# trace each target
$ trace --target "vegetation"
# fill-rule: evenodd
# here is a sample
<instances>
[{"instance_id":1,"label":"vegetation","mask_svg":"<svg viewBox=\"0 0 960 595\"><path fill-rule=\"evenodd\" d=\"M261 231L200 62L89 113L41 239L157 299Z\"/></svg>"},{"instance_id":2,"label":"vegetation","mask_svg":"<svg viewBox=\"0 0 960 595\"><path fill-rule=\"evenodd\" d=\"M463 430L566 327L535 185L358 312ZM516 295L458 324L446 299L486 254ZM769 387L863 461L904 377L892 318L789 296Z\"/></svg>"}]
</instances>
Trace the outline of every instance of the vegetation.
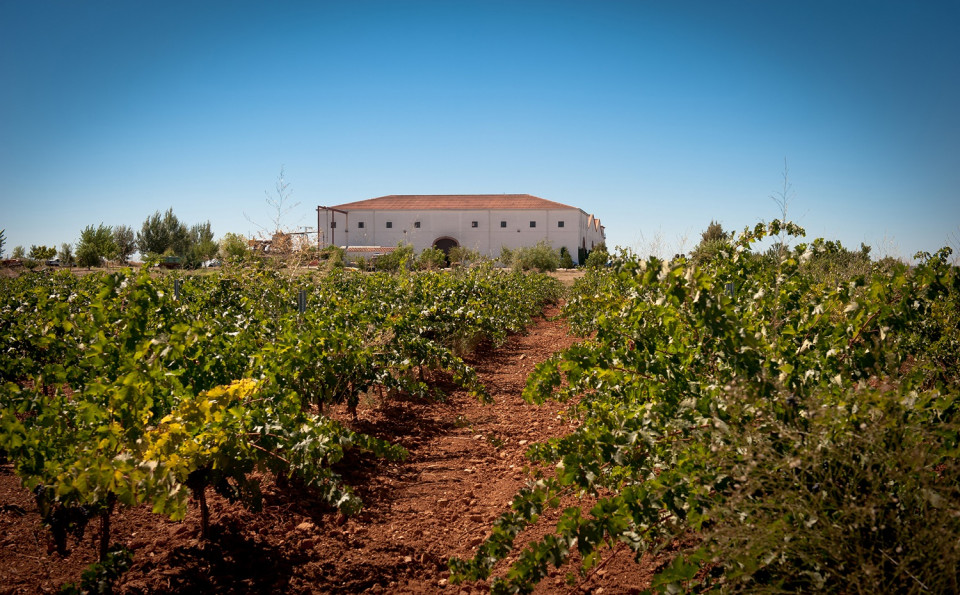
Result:
<instances>
[{"instance_id":1,"label":"vegetation","mask_svg":"<svg viewBox=\"0 0 960 595\"><path fill-rule=\"evenodd\" d=\"M126 263L130 257L137 249L136 238L133 229L126 225L118 225L113 228L113 238L116 249L116 256L122 263Z\"/></svg>"},{"instance_id":2,"label":"vegetation","mask_svg":"<svg viewBox=\"0 0 960 595\"><path fill-rule=\"evenodd\" d=\"M478 251L462 246L457 246L450 249L449 255L448 255L451 266L459 267L460 266L469 266L483 261L483 259Z\"/></svg>"},{"instance_id":3,"label":"vegetation","mask_svg":"<svg viewBox=\"0 0 960 595\"><path fill-rule=\"evenodd\" d=\"M56 255L57 251L55 247L50 247L43 245L40 246L32 245L29 252L29 258L40 261L45 261L54 258Z\"/></svg>"},{"instance_id":4,"label":"vegetation","mask_svg":"<svg viewBox=\"0 0 960 595\"><path fill-rule=\"evenodd\" d=\"M191 246L191 237L186 225L178 220L171 207L162 216L158 210L143 222L141 229L137 236L137 246L140 252L145 255L172 255L185 259Z\"/></svg>"},{"instance_id":5,"label":"vegetation","mask_svg":"<svg viewBox=\"0 0 960 595\"><path fill-rule=\"evenodd\" d=\"M750 250L762 238L803 235L798 226L776 221L746 230L698 266L682 257L671 262L619 254L609 268L589 269L566 306L573 328L589 338L536 367L523 394L531 403L570 402L568 414L580 421L574 433L530 448L527 455L543 474L516 495L473 558L450 560L454 581L489 578L496 563L510 557L509 569L492 581L493 592L529 592L550 568L576 559L580 572L592 572L603 558L627 551L637 557L670 544L687 544L653 579L654 592L748 591L753 592L955 592L960 580L960 533L957 447L960 440L958 401L960 274L948 262L950 251L918 255L917 267L874 262L862 273L833 266L852 257L837 245L820 240L778 250L779 259ZM552 532L522 548L515 539L564 496L591 496L591 506L565 508Z\"/></svg>"},{"instance_id":6,"label":"vegetation","mask_svg":"<svg viewBox=\"0 0 960 595\"><path fill-rule=\"evenodd\" d=\"M718 256L722 251L731 249L731 242L733 235L723 230L722 225L712 220L707 228L701 235L701 240L697 246L692 252L691 257L692 261L696 264L702 264L711 260ZM777 246L771 254L778 258L782 255Z\"/></svg>"},{"instance_id":7,"label":"vegetation","mask_svg":"<svg viewBox=\"0 0 960 595\"><path fill-rule=\"evenodd\" d=\"M345 402L354 411L362 395L435 394L424 375L440 374L484 400L486 395L473 370L454 353L484 340L497 343L524 327L546 302L559 297L560 283L546 276L501 273L488 267L455 273L422 273L415 276L335 272L316 283L307 278L290 279L268 269L246 270L233 268L184 280L152 275L146 268L76 277L67 271L0 280L0 338L5 350L0 362L0 449L31 492L61 554L66 552L70 535L82 536L90 521L99 521L100 560L110 569L110 520L116 508L148 504L154 512L182 520L189 493L200 506L202 537L210 523L206 500L208 488L256 509L260 499L258 484L249 478L256 468L282 478L297 478L332 507L348 515L357 511L362 504L336 472L336 465L350 450L395 460L406 456L403 448L353 431L323 415L326 405ZM307 308L300 312L297 295L305 291Z\"/></svg>"},{"instance_id":8,"label":"vegetation","mask_svg":"<svg viewBox=\"0 0 960 595\"><path fill-rule=\"evenodd\" d=\"M76 257L78 265L90 268L95 266L99 266L106 260L113 258L117 255L117 247L114 241L111 228L100 223L96 228L91 225L84 228L78 244Z\"/></svg>"},{"instance_id":9,"label":"vegetation","mask_svg":"<svg viewBox=\"0 0 960 595\"><path fill-rule=\"evenodd\" d=\"M221 239L218 246L218 256L225 261L241 262L250 256L247 240L244 236L230 232L227 232Z\"/></svg>"},{"instance_id":10,"label":"vegetation","mask_svg":"<svg viewBox=\"0 0 960 595\"><path fill-rule=\"evenodd\" d=\"M57 254L57 258L58 258L62 266L72 266L74 263L74 257L72 249L72 245L68 243L62 243L60 249Z\"/></svg>"},{"instance_id":11,"label":"vegetation","mask_svg":"<svg viewBox=\"0 0 960 595\"><path fill-rule=\"evenodd\" d=\"M519 270L536 270L540 272L556 271L560 263L560 256L546 240L542 240L533 247L523 247L512 250L506 247L502 247L500 259L504 266L509 266Z\"/></svg>"},{"instance_id":12,"label":"vegetation","mask_svg":"<svg viewBox=\"0 0 960 595\"><path fill-rule=\"evenodd\" d=\"M584 264L588 268L594 268L605 267L609 261L610 257L606 247L605 243L601 243L592 250L589 253Z\"/></svg>"},{"instance_id":13,"label":"vegetation","mask_svg":"<svg viewBox=\"0 0 960 595\"><path fill-rule=\"evenodd\" d=\"M376 271L391 272L396 272L402 270L407 270L414 265L414 250L412 245L408 244L400 243L393 251L379 256L374 260L373 265Z\"/></svg>"},{"instance_id":14,"label":"vegetation","mask_svg":"<svg viewBox=\"0 0 960 595\"><path fill-rule=\"evenodd\" d=\"M445 267L447 260L447 256L442 250L433 247L423 250L417 257L415 263L415 268L422 270L433 270Z\"/></svg>"}]
</instances>

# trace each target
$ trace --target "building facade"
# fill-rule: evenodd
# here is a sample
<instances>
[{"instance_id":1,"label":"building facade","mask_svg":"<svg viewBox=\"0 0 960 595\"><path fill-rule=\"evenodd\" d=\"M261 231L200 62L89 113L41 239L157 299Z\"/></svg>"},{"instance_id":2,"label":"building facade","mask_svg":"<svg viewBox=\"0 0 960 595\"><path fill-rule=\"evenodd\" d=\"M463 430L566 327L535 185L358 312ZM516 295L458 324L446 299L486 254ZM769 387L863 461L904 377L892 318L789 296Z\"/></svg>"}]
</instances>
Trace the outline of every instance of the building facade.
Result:
<instances>
[{"instance_id":1,"label":"building facade","mask_svg":"<svg viewBox=\"0 0 960 595\"><path fill-rule=\"evenodd\" d=\"M500 195L391 195L328 207L318 207L318 227L322 232L320 240L322 244L344 246L395 246L409 243L418 252L430 247L437 247L446 251L455 246L460 246L478 251L482 255L493 258L499 256L503 246L512 249L533 246L545 239L556 251L565 246L575 261L580 263L588 252L605 241L605 233L599 219L579 208L524 194L504 194Z\"/></svg>"}]
</instances>

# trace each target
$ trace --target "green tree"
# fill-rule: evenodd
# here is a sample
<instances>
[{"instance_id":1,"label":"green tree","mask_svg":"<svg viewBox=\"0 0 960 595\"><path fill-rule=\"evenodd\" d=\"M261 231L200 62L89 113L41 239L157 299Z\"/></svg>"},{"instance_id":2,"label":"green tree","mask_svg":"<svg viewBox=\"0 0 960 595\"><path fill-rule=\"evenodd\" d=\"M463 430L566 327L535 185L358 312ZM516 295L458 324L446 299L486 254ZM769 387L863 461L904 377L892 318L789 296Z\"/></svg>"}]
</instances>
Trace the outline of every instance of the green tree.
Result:
<instances>
[{"instance_id":1,"label":"green tree","mask_svg":"<svg viewBox=\"0 0 960 595\"><path fill-rule=\"evenodd\" d=\"M189 229L190 245L188 261L192 264L197 265L216 256L219 250L219 246L213 241L214 235L212 231L210 221L200 224L195 224Z\"/></svg>"},{"instance_id":2,"label":"green tree","mask_svg":"<svg viewBox=\"0 0 960 595\"><path fill-rule=\"evenodd\" d=\"M377 257L374 263L375 269L379 271L386 271L395 272L400 270L409 268L413 261L414 251L412 245L400 243L394 251Z\"/></svg>"},{"instance_id":3,"label":"green tree","mask_svg":"<svg viewBox=\"0 0 960 595\"><path fill-rule=\"evenodd\" d=\"M574 267L574 263L571 255L568 249L565 246L560 248L560 267L562 268L569 269Z\"/></svg>"},{"instance_id":4,"label":"green tree","mask_svg":"<svg viewBox=\"0 0 960 595\"><path fill-rule=\"evenodd\" d=\"M476 250L471 249L463 246L457 246L450 249L448 257L451 264L457 266L467 266L472 263L479 261L481 257L480 253Z\"/></svg>"},{"instance_id":5,"label":"green tree","mask_svg":"<svg viewBox=\"0 0 960 595\"><path fill-rule=\"evenodd\" d=\"M560 261L559 253L553 249L551 245L546 240L542 240L532 247L522 247L513 252L512 267L527 270L535 269L541 272L550 271L554 271L558 268Z\"/></svg>"},{"instance_id":6,"label":"green tree","mask_svg":"<svg viewBox=\"0 0 960 595\"><path fill-rule=\"evenodd\" d=\"M246 237L228 231L221 239L219 243L219 256L225 260L242 260L248 256L249 250Z\"/></svg>"},{"instance_id":7,"label":"green tree","mask_svg":"<svg viewBox=\"0 0 960 595\"><path fill-rule=\"evenodd\" d=\"M174 214L171 207L164 215L163 220L163 226L167 231L170 243L165 253L171 253L182 258L187 257L192 245L190 232L185 224L178 219Z\"/></svg>"},{"instance_id":8,"label":"green tree","mask_svg":"<svg viewBox=\"0 0 960 595\"><path fill-rule=\"evenodd\" d=\"M14 246L11 256L14 259L21 259L25 258L26 254L23 246Z\"/></svg>"},{"instance_id":9,"label":"green tree","mask_svg":"<svg viewBox=\"0 0 960 595\"><path fill-rule=\"evenodd\" d=\"M706 230L702 232L700 242L690 255L694 263L699 264L713 260L724 248L729 248L732 234L724 231L722 225L712 219Z\"/></svg>"},{"instance_id":10,"label":"green tree","mask_svg":"<svg viewBox=\"0 0 960 595\"><path fill-rule=\"evenodd\" d=\"M588 254L584 265L589 268L598 268L606 266L606 265L609 260L609 255L605 243L600 243L591 250Z\"/></svg>"},{"instance_id":11,"label":"green tree","mask_svg":"<svg viewBox=\"0 0 960 595\"><path fill-rule=\"evenodd\" d=\"M118 225L113 228L113 239L117 249L117 256L121 262L126 263L130 256L136 251L137 247L135 233L132 228L126 225Z\"/></svg>"},{"instance_id":12,"label":"green tree","mask_svg":"<svg viewBox=\"0 0 960 595\"><path fill-rule=\"evenodd\" d=\"M417 257L415 265L417 269L424 270L433 270L445 267L447 256L443 251L437 248L431 247L423 250Z\"/></svg>"},{"instance_id":13,"label":"green tree","mask_svg":"<svg viewBox=\"0 0 960 595\"><path fill-rule=\"evenodd\" d=\"M0 258L2 258L4 253L5 241L6 241L5 236L5 229L1 230L0 231Z\"/></svg>"},{"instance_id":14,"label":"green tree","mask_svg":"<svg viewBox=\"0 0 960 595\"><path fill-rule=\"evenodd\" d=\"M191 239L190 232L184 223L179 220L170 208L161 216L160 211L156 212L145 220L137 237L137 245L141 253L157 255L174 255L183 258L188 255L191 245Z\"/></svg>"},{"instance_id":15,"label":"green tree","mask_svg":"<svg viewBox=\"0 0 960 595\"><path fill-rule=\"evenodd\" d=\"M74 263L74 257L72 249L72 245L69 243L62 243L59 251L57 255L60 261L62 266L72 266Z\"/></svg>"},{"instance_id":16,"label":"green tree","mask_svg":"<svg viewBox=\"0 0 960 595\"><path fill-rule=\"evenodd\" d=\"M169 235L164 227L162 216L158 210L153 215L149 216L143 223L140 232L138 232L136 242L139 250L143 255L152 254L163 254L169 246L170 242Z\"/></svg>"},{"instance_id":17,"label":"green tree","mask_svg":"<svg viewBox=\"0 0 960 595\"><path fill-rule=\"evenodd\" d=\"M41 261L45 261L53 258L56 254L56 248L43 245L38 246L36 245L32 245L29 254L29 258Z\"/></svg>"},{"instance_id":18,"label":"green tree","mask_svg":"<svg viewBox=\"0 0 960 595\"><path fill-rule=\"evenodd\" d=\"M117 247L114 241L111 227L101 224L95 228L92 224L84 228L77 246L77 261L80 266L92 267L101 265L103 260L117 257Z\"/></svg>"}]
</instances>

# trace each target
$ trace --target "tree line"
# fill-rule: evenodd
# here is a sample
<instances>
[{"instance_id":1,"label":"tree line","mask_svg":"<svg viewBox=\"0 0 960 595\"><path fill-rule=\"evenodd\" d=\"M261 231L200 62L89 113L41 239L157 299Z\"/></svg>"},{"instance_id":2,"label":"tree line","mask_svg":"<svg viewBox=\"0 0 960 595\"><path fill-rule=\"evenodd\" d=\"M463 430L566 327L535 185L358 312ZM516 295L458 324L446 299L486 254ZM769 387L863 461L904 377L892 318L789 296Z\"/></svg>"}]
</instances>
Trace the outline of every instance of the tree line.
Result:
<instances>
[{"instance_id":1,"label":"tree line","mask_svg":"<svg viewBox=\"0 0 960 595\"><path fill-rule=\"evenodd\" d=\"M194 267L218 256L243 256L248 249L245 238L237 234L227 233L217 243L209 221L189 226L178 218L171 208L163 213L157 211L145 219L138 232L127 225L108 226L102 223L84 227L76 244L64 243L59 246L31 245L28 251L22 246L14 247L10 256L15 259L43 262L56 258L62 266L100 267L105 261L118 261L125 264L137 252L146 260L172 259L183 266ZM3 237L0 233L0 254L3 249Z\"/></svg>"}]
</instances>

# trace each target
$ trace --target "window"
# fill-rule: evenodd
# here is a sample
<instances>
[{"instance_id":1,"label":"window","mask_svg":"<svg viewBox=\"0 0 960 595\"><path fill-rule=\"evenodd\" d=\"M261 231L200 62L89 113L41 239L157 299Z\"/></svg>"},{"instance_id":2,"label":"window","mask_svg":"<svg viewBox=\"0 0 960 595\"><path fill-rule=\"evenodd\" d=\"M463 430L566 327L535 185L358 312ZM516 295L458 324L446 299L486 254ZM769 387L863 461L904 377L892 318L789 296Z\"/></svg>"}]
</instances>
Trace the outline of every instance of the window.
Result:
<instances>
[{"instance_id":1,"label":"window","mask_svg":"<svg viewBox=\"0 0 960 595\"><path fill-rule=\"evenodd\" d=\"M535 228L536 226L536 221L530 221L529 227L531 228Z\"/></svg>"},{"instance_id":2,"label":"window","mask_svg":"<svg viewBox=\"0 0 960 595\"><path fill-rule=\"evenodd\" d=\"M361 221L362 222L358 222L358 227L359 229L363 229L365 225L365 223Z\"/></svg>"},{"instance_id":3,"label":"window","mask_svg":"<svg viewBox=\"0 0 960 595\"><path fill-rule=\"evenodd\" d=\"M507 222L505 221L501 221L500 223L500 227L502 228L506 228L507 226Z\"/></svg>"},{"instance_id":4,"label":"window","mask_svg":"<svg viewBox=\"0 0 960 595\"><path fill-rule=\"evenodd\" d=\"M331 225L331 229L335 229L336 227L336 222L334 221L332 221L330 227Z\"/></svg>"},{"instance_id":5,"label":"window","mask_svg":"<svg viewBox=\"0 0 960 595\"><path fill-rule=\"evenodd\" d=\"M420 221L416 221L414 224L414 228L418 228L418 230L421 226L421 225Z\"/></svg>"},{"instance_id":6,"label":"window","mask_svg":"<svg viewBox=\"0 0 960 595\"><path fill-rule=\"evenodd\" d=\"M564 226L564 221L560 220L562 221L558 221L558 228L563 228Z\"/></svg>"},{"instance_id":7,"label":"window","mask_svg":"<svg viewBox=\"0 0 960 595\"><path fill-rule=\"evenodd\" d=\"M478 228L478 221L472 221L471 223L471 227L474 228Z\"/></svg>"},{"instance_id":8,"label":"window","mask_svg":"<svg viewBox=\"0 0 960 595\"><path fill-rule=\"evenodd\" d=\"M386 223L386 227L387 229L391 229L392 227L392 223L391 221L387 221Z\"/></svg>"}]
</instances>

